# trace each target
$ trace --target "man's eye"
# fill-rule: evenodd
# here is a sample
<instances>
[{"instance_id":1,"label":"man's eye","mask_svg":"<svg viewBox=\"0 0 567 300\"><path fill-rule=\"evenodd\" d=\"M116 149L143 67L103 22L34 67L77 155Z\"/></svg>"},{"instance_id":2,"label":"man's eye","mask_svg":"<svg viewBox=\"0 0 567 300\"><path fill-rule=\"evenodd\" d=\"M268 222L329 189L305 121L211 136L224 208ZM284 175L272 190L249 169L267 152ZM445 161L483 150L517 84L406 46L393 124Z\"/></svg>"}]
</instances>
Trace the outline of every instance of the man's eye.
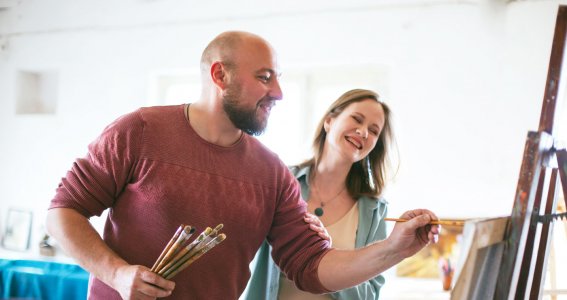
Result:
<instances>
[{"instance_id":1,"label":"man's eye","mask_svg":"<svg viewBox=\"0 0 567 300\"><path fill-rule=\"evenodd\" d=\"M261 75L258 76L258 77L261 81L266 82L268 82L270 78L269 76Z\"/></svg>"}]
</instances>

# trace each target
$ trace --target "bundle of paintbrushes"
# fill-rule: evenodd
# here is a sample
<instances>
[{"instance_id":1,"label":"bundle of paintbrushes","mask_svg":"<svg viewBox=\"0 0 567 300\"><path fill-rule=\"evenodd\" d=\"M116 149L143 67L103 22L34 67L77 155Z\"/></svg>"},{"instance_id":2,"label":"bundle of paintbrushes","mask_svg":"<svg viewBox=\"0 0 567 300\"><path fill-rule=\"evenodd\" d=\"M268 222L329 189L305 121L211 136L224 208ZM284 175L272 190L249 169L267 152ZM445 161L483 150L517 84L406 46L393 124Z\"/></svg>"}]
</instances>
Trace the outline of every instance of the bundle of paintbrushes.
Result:
<instances>
[{"instance_id":1,"label":"bundle of paintbrushes","mask_svg":"<svg viewBox=\"0 0 567 300\"><path fill-rule=\"evenodd\" d=\"M211 249L220 243L226 238L225 234L219 232L222 228L224 224L219 224L213 229L208 227L196 238L190 243L190 239L195 231L194 227L182 224L168 243L151 269L151 271L160 275L166 279L170 279L183 270Z\"/></svg>"}]
</instances>

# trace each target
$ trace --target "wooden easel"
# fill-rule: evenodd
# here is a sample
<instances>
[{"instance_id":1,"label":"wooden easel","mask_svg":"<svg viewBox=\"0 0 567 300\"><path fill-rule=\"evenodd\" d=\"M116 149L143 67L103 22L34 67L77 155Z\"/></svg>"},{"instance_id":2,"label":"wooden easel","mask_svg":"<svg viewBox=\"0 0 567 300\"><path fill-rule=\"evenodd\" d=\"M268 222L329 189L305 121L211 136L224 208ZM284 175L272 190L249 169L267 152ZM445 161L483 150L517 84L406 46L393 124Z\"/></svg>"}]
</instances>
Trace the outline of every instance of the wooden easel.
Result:
<instances>
[{"instance_id":1,"label":"wooden easel","mask_svg":"<svg viewBox=\"0 0 567 300\"><path fill-rule=\"evenodd\" d=\"M528 132L512 213L507 225L504 237L504 247L493 299L539 299L542 294L542 283L544 279L542 275L546 269L550 239L553 226L553 219L556 218L557 196L556 190L559 175L565 200L567 203L567 151L563 149L557 149L558 143L553 137L554 122L556 118L557 99L567 36L567 6L560 6L558 12L541 114L538 132ZM547 197L546 202L542 203L543 195Z\"/></svg>"}]
</instances>

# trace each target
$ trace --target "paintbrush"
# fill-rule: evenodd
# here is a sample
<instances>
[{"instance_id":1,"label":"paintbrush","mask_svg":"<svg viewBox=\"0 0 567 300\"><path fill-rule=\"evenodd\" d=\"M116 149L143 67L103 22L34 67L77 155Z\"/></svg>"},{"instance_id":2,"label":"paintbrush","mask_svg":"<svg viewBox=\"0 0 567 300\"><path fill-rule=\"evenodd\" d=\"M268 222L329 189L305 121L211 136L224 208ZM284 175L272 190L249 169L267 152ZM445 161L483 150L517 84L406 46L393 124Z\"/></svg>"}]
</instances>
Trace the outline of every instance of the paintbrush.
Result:
<instances>
[{"instance_id":1,"label":"paintbrush","mask_svg":"<svg viewBox=\"0 0 567 300\"><path fill-rule=\"evenodd\" d=\"M213 229L208 227L194 240L190 243L189 239L195 230L192 226L182 224L171 239L162 252L152 268L153 272L158 274L167 279L171 278L191 264L200 257L225 239L226 235L218 232L223 228L223 224L219 224Z\"/></svg>"},{"instance_id":2,"label":"paintbrush","mask_svg":"<svg viewBox=\"0 0 567 300\"><path fill-rule=\"evenodd\" d=\"M161 269L165 265L175 256L183 245L191 236L195 230L192 226L186 225L177 237L178 238L173 237L172 240L175 240L172 244L170 239L171 246L166 248L162 253L165 252L167 253L164 256L160 255L161 259L155 262L155 268L152 268L154 272Z\"/></svg>"},{"instance_id":3,"label":"paintbrush","mask_svg":"<svg viewBox=\"0 0 567 300\"><path fill-rule=\"evenodd\" d=\"M162 276L166 279L170 279L183 270L207 252L220 243L226 238L225 234L221 233L213 239L206 244L202 249L198 251L192 256L182 261L180 265L175 268L171 269Z\"/></svg>"},{"instance_id":4,"label":"paintbrush","mask_svg":"<svg viewBox=\"0 0 567 300\"><path fill-rule=\"evenodd\" d=\"M435 225L454 226L464 226L465 222L466 221L460 220L434 220L429 223L430 224ZM384 218L385 221L406 222L409 219L393 218Z\"/></svg>"},{"instance_id":5,"label":"paintbrush","mask_svg":"<svg viewBox=\"0 0 567 300\"><path fill-rule=\"evenodd\" d=\"M158 274L163 276L169 270L178 266L185 256L191 255L194 249L200 245L213 230L209 227L207 227L194 241L185 247L180 251L173 257L162 266L156 269Z\"/></svg>"},{"instance_id":6,"label":"paintbrush","mask_svg":"<svg viewBox=\"0 0 567 300\"><path fill-rule=\"evenodd\" d=\"M163 250L151 269L151 271L155 271L157 267L162 261L164 257L175 242L177 240L181 233L184 229L185 225L181 224L178 228L174 235Z\"/></svg>"}]
</instances>

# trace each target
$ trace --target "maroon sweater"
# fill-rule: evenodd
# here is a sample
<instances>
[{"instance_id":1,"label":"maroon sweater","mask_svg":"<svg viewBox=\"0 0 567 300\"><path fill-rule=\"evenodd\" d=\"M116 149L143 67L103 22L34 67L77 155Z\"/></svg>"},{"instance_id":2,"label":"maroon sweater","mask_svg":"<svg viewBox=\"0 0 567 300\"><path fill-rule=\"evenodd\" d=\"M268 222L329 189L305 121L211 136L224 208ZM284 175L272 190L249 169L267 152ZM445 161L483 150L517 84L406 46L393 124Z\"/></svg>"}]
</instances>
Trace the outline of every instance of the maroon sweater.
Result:
<instances>
[{"instance_id":1,"label":"maroon sweater","mask_svg":"<svg viewBox=\"0 0 567 300\"><path fill-rule=\"evenodd\" d=\"M59 186L49 208L73 208L86 217L101 214L105 209L110 208L102 239L120 256L130 263L151 267L179 225L183 223L196 226L198 233L208 226L213 227L220 223L224 224L223 231L228 238L174 278L177 285L170 299L237 299L244 289L249 277L249 264L265 237L273 246L273 257L282 270L303 289L318 293L327 292L318 279L317 268L320 260L329 249L328 242L321 239L304 222L305 202L300 199L300 189L296 181L282 162L253 137L245 135L232 147L219 147L200 138L185 119L183 105L143 108L120 118L107 127L98 139L90 144L88 155L76 161ZM89 299L120 299L118 293L97 279L91 277Z\"/></svg>"}]
</instances>

